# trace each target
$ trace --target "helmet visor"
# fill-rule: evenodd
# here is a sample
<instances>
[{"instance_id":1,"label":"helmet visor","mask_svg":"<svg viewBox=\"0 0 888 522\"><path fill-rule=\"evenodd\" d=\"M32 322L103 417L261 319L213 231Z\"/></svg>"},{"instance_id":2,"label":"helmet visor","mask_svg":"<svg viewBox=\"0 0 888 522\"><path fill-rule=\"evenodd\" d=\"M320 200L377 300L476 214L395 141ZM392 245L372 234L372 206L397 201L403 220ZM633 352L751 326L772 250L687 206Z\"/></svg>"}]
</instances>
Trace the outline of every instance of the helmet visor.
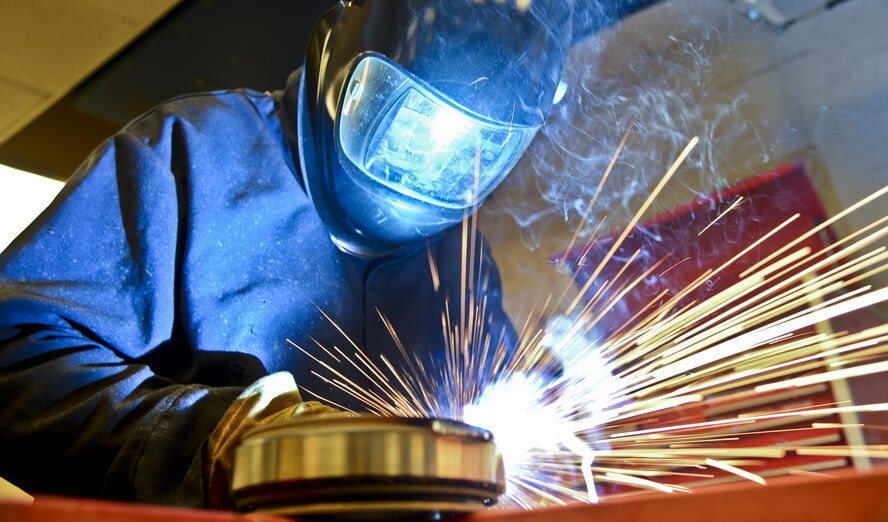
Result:
<instances>
[{"instance_id":1,"label":"helmet visor","mask_svg":"<svg viewBox=\"0 0 888 522\"><path fill-rule=\"evenodd\" d=\"M458 106L423 85L399 66L378 55L368 54L359 61L347 82L337 125L338 142L345 157L364 175L400 193L435 205L453 208L465 208L484 198L513 167L529 144L539 127L518 126L484 119Z\"/></svg>"}]
</instances>

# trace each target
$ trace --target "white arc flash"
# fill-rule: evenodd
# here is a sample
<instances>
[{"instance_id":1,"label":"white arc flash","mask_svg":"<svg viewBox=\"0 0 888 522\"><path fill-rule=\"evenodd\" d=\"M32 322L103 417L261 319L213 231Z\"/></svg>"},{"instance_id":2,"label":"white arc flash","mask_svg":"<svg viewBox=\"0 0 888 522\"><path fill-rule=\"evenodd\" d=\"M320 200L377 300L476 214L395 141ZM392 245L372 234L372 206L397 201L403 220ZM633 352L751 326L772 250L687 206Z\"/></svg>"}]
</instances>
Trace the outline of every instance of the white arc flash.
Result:
<instances>
[{"instance_id":1,"label":"white arc flash","mask_svg":"<svg viewBox=\"0 0 888 522\"><path fill-rule=\"evenodd\" d=\"M547 378L516 373L489 385L477 400L463 407L463 421L485 429L493 433L496 443L502 454L507 477L520 476L519 470L525 466L531 465L535 450L555 451L561 446L581 458L581 470L586 483L589 502L597 502L598 498L592 478L591 466L594 460L594 451L578 437L566 413L561 411L557 403L546 400L548 387Z\"/></svg>"}]
</instances>

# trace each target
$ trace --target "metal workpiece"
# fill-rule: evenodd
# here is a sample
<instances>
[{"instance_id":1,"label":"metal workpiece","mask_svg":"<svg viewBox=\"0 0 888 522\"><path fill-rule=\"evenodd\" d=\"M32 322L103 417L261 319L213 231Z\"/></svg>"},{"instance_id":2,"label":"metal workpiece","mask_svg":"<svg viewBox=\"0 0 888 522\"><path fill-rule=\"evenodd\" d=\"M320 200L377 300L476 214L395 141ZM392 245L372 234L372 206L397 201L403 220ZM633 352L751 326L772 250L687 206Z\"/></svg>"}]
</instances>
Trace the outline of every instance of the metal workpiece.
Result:
<instances>
[{"instance_id":1,"label":"metal workpiece","mask_svg":"<svg viewBox=\"0 0 888 522\"><path fill-rule=\"evenodd\" d=\"M378 519L444 515L473 512L494 504L506 488L502 459L490 432L458 422L433 419L414 419L338 414L311 417L260 428L247 433L234 455L231 493L239 508L267 513L338 518Z\"/></svg>"}]
</instances>

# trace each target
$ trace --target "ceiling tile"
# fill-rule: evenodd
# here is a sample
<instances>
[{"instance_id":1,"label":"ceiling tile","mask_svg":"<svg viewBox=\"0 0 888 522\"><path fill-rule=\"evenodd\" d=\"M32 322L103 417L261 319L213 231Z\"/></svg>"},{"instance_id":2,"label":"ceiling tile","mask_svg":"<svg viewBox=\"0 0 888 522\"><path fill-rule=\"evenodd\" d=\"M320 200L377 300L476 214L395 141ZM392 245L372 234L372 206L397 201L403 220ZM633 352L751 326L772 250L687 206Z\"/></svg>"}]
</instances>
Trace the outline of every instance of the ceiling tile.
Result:
<instances>
[{"instance_id":1,"label":"ceiling tile","mask_svg":"<svg viewBox=\"0 0 888 522\"><path fill-rule=\"evenodd\" d=\"M12 94L0 96L0 144L6 140L95 71L181 0L31 0L24 2L13 0L0 0L0 76L5 82L2 92Z\"/></svg>"},{"instance_id":2,"label":"ceiling tile","mask_svg":"<svg viewBox=\"0 0 888 522\"><path fill-rule=\"evenodd\" d=\"M91 4L99 8L112 13L129 21L134 25L140 28L152 23L180 2L182 0L82 0L83 2Z\"/></svg>"},{"instance_id":3,"label":"ceiling tile","mask_svg":"<svg viewBox=\"0 0 888 522\"><path fill-rule=\"evenodd\" d=\"M16 126L19 121L32 113L35 108L40 105L47 95L30 90L22 86L0 79L0 122L0 136L4 135L6 129Z\"/></svg>"},{"instance_id":4,"label":"ceiling tile","mask_svg":"<svg viewBox=\"0 0 888 522\"><path fill-rule=\"evenodd\" d=\"M0 55L0 69L6 77L40 90L52 92L62 89L69 89L76 82L90 73L115 53L136 34L132 24L114 13L93 4L70 0L31 0L24 2L9 0L0 0L0 49L4 50Z\"/></svg>"}]
</instances>

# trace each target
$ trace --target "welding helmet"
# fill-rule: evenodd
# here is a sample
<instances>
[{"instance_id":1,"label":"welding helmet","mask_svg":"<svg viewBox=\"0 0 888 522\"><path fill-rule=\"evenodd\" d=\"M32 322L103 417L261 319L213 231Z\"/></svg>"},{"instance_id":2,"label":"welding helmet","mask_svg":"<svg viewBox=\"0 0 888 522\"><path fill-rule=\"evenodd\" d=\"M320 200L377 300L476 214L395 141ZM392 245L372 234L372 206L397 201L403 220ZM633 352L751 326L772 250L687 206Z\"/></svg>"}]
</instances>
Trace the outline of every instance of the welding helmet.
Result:
<instances>
[{"instance_id":1,"label":"welding helmet","mask_svg":"<svg viewBox=\"0 0 888 522\"><path fill-rule=\"evenodd\" d=\"M298 117L301 168L307 191L335 243L346 252L365 257L384 255L420 238L430 236L458 222L475 209L513 167L544 122L560 80L570 35L572 2L561 0L367 0L340 2L317 22L310 40L303 70Z\"/></svg>"}]
</instances>

